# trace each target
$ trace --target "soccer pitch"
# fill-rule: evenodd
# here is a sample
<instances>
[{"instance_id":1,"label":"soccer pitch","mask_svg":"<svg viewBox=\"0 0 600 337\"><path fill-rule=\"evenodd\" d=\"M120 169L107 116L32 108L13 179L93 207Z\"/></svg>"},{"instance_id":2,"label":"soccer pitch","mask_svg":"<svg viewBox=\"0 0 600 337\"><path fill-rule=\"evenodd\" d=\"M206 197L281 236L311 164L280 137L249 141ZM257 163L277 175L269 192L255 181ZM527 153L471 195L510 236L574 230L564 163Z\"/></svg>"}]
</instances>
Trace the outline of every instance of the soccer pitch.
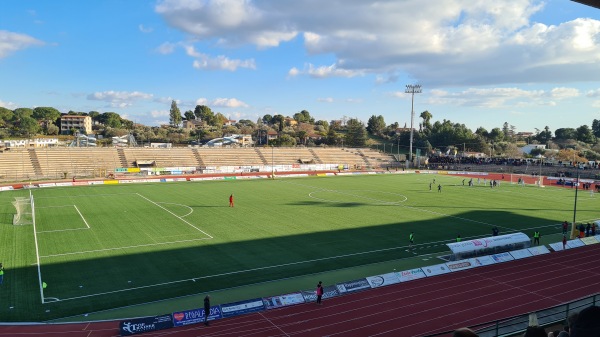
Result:
<instances>
[{"instance_id":1,"label":"soccer pitch","mask_svg":"<svg viewBox=\"0 0 600 337\"><path fill-rule=\"evenodd\" d=\"M574 189L512 185L506 182L493 189L482 184L471 187L462 185L462 177L420 174L400 175L382 175L190 182L180 183L137 184L37 189L32 191L35 202L35 225L12 226L14 208L11 204L15 197L29 195L25 190L0 193L1 224L0 235L0 259L6 270L3 284L0 288L0 315L3 321L38 321L148 302L325 271L446 251L445 243L452 242L459 233L463 239L488 236L495 225L503 234L520 230L531 236L535 229L541 230L542 236L556 235L555 241L560 241L560 222L573 219ZM597 208L599 201L587 192L579 191L577 221L589 221L599 218ZM415 232L416 249L407 249L409 232ZM235 208L228 207L229 194L234 194ZM436 183L430 192L429 185L434 178ZM437 183L442 185L441 193L436 190Z\"/></svg>"}]
</instances>

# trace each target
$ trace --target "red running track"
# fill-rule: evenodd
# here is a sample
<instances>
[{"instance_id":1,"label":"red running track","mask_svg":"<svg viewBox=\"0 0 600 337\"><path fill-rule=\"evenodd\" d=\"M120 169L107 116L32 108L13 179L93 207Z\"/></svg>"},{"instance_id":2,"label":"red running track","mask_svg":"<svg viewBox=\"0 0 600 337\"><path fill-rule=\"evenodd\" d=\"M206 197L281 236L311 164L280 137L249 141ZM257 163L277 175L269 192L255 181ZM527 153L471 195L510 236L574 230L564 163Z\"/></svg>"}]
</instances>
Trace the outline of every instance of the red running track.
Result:
<instances>
[{"instance_id":1,"label":"red running track","mask_svg":"<svg viewBox=\"0 0 600 337\"><path fill-rule=\"evenodd\" d=\"M579 248L417 280L324 300L321 306L309 303L215 321L208 327L197 325L144 334L141 336L197 337L274 336L422 336L528 313L557 305L596 293L596 280L600 274L600 266L593 257L600 252L600 244ZM110 337L118 336L118 322L83 324L27 326L0 326L0 336L20 336Z\"/></svg>"}]
</instances>

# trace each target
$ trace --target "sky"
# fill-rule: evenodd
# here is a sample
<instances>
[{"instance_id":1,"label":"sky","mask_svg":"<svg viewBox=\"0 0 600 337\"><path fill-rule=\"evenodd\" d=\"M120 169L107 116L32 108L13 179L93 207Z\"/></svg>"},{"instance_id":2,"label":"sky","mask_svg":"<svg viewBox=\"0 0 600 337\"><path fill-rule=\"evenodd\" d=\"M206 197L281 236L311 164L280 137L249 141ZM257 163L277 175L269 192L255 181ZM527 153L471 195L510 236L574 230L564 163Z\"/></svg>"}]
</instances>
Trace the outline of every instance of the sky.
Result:
<instances>
[{"instance_id":1,"label":"sky","mask_svg":"<svg viewBox=\"0 0 600 337\"><path fill-rule=\"evenodd\" d=\"M414 95L414 126L418 127L420 113L426 110L433 114L432 122L447 120L464 124L474 131L480 126L490 130L507 122L521 132L591 125L594 119L600 119L600 10L567 0L434 0L137 0L133 1L117 0L10 0L0 2L0 106L8 108L51 106L63 112L111 111L137 123L156 125L168 123L171 101L176 100L181 113L203 104L233 120L246 119L254 121L266 114L290 116L305 109L317 120L357 118L366 123L371 115L382 115L387 124L410 125L412 95L405 93L406 85L421 85L422 92Z\"/></svg>"}]
</instances>

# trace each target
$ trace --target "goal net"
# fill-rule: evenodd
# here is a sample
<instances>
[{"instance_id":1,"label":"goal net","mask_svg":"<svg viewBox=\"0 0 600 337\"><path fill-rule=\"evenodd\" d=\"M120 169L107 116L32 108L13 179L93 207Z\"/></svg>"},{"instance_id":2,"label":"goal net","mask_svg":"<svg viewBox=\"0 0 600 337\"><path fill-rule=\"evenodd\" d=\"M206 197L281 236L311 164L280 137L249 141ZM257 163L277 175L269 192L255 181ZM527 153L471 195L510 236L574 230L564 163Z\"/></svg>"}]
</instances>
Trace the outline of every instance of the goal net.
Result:
<instances>
[{"instance_id":1,"label":"goal net","mask_svg":"<svg viewBox=\"0 0 600 337\"><path fill-rule=\"evenodd\" d=\"M33 196L31 194L30 197L16 197L14 202L12 203L16 210L16 212L13 217L13 225L22 225L33 224L34 212L33 200Z\"/></svg>"}]
</instances>

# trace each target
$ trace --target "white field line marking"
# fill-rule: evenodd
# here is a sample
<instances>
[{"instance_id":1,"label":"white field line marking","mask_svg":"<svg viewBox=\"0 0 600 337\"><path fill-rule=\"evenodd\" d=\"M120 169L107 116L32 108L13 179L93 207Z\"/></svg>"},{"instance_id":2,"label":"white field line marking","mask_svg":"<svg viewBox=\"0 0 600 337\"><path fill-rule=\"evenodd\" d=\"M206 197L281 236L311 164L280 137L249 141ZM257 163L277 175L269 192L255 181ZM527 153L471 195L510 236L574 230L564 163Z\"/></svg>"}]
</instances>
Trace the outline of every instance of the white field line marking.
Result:
<instances>
[{"instance_id":1,"label":"white field line marking","mask_svg":"<svg viewBox=\"0 0 600 337\"><path fill-rule=\"evenodd\" d=\"M112 194L94 194L74 195L69 195L68 197L74 198L79 197L87 197L106 196L112 196L129 195L133 195L137 193L114 193ZM64 196L48 196L44 197L36 197L36 199L63 199L66 197Z\"/></svg>"},{"instance_id":2,"label":"white field line marking","mask_svg":"<svg viewBox=\"0 0 600 337\"><path fill-rule=\"evenodd\" d=\"M33 196L32 192L30 189L29 194L32 205L32 219L34 235L35 250L36 254L36 259L38 275L39 288L40 288L41 303L44 304L44 295L42 278L41 273L41 267L38 242L36 225L35 216L35 208Z\"/></svg>"},{"instance_id":3,"label":"white field line marking","mask_svg":"<svg viewBox=\"0 0 600 337\"><path fill-rule=\"evenodd\" d=\"M86 228L75 228L58 230L40 231L37 233L45 233L62 232L66 231L83 230L89 229L91 228L79 210L76 206L77 205L67 205L65 206L50 206L53 207L64 207L73 206L76 210L82 219L84 223L86 226Z\"/></svg>"},{"instance_id":4,"label":"white field line marking","mask_svg":"<svg viewBox=\"0 0 600 337\"><path fill-rule=\"evenodd\" d=\"M175 203L157 202L157 204L164 204L175 205L185 207L189 209L190 211L189 213L182 216L181 216L182 218L187 216L193 213L194 210L189 206L181 204Z\"/></svg>"},{"instance_id":5,"label":"white field line marking","mask_svg":"<svg viewBox=\"0 0 600 337\"><path fill-rule=\"evenodd\" d=\"M293 262L275 265L254 268L216 274L196 277L189 279L187 279L165 282L119 290L110 291L75 297L61 299L60 301L65 301L98 296L117 293L148 288L159 286L170 285L184 282L188 282L192 280L198 280L230 275L239 274L256 271L270 269L314 262L341 258L367 254L393 250L406 248L406 246L396 246L398 247L393 247L374 250L362 252L345 254L336 256ZM69 253L65 254L59 254L44 256L42 257L60 256L65 255L78 254L80 253ZM110 249L96 250L97 251L101 251L118 249L120 248L114 248ZM433 243L443 243L448 241L439 241ZM208 238L198 239L199 240L205 240ZM188 241L197 241L195 240L185 240ZM424 257L431 254L423 255Z\"/></svg>"},{"instance_id":6,"label":"white field line marking","mask_svg":"<svg viewBox=\"0 0 600 337\"><path fill-rule=\"evenodd\" d=\"M200 239L195 239L175 241L157 243L137 245L120 247L101 249L85 251L65 253L46 255L40 257L42 258L46 258L62 256L83 254L99 252L116 250L123 249L129 249L143 247L148 247L162 245L181 243L205 240L209 240L211 238L198 238Z\"/></svg>"},{"instance_id":7,"label":"white field line marking","mask_svg":"<svg viewBox=\"0 0 600 337\"><path fill-rule=\"evenodd\" d=\"M155 202L138 193L136 193L137 195L150 202L166 211L172 215L179 219L183 222L194 228L210 238L211 239L213 239L213 237L192 224L181 217L175 214L169 210Z\"/></svg>"}]
</instances>

